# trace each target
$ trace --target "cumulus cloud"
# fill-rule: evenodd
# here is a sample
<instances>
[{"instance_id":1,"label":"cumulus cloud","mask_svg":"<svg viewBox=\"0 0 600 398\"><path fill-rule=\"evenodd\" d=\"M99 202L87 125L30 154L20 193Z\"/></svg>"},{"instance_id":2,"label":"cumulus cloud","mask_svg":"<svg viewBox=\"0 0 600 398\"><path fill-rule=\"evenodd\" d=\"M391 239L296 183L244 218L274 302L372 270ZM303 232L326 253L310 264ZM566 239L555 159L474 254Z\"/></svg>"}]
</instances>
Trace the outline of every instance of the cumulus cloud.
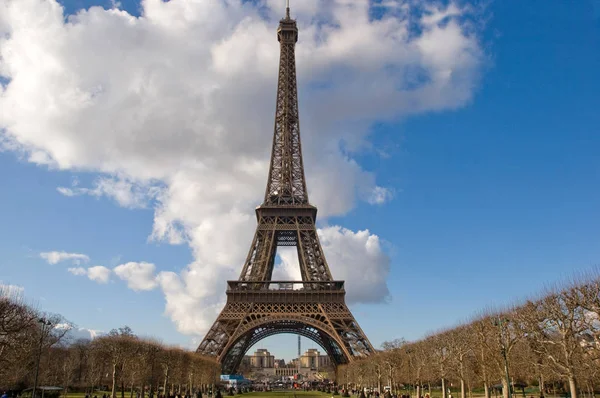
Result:
<instances>
[{"instance_id":1,"label":"cumulus cloud","mask_svg":"<svg viewBox=\"0 0 600 398\"><path fill-rule=\"evenodd\" d=\"M136 291L145 290L152 290L158 285L155 274L155 265L147 262L127 262L129 263L121 264L113 269L114 273L121 279L127 282L128 287Z\"/></svg>"},{"instance_id":2,"label":"cumulus cloud","mask_svg":"<svg viewBox=\"0 0 600 398\"><path fill-rule=\"evenodd\" d=\"M111 270L103 266L94 266L87 269L87 274L88 278L99 283L107 283L110 278Z\"/></svg>"},{"instance_id":3,"label":"cumulus cloud","mask_svg":"<svg viewBox=\"0 0 600 398\"><path fill-rule=\"evenodd\" d=\"M383 252L379 237L366 230L356 232L337 226L320 229L320 236L323 247L327 254L327 259L335 279L346 280L347 300L351 303L363 303L384 301L390 295L386 282L390 266L390 258Z\"/></svg>"},{"instance_id":4,"label":"cumulus cloud","mask_svg":"<svg viewBox=\"0 0 600 398\"><path fill-rule=\"evenodd\" d=\"M223 304L225 281L238 275L256 224L251 210L260 202L267 176L279 50L274 31L283 12L283 2L269 0L261 4L239 1L147 0L141 3L141 17L135 17L122 10L93 7L66 18L57 0L0 0L0 74L6 81L0 89L0 146L35 164L59 169L96 172L100 178L89 187L58 187L58 192L75 200L77 195L108 196L124 207L148 207L149 200L155 210L152 239L189 245L195 258L181 273L158 272L156 282L165 295L166 311L184 333L204 333ZM378 205L391 199L392 188L379 185L376 176L359 165L356 154L373 147L369 142L370 127L374 121L396 120L412 114L460 107L471 100L483 56L476 32L467 25L466 10L451 3L446 7L402 1L379 3L384 16L372 19L370 0L344 1L314 0L295 4L291 14L298 18L300 33L297 54L303 145L310 198L322 217L346 214L359 200ZM326 228L321 231L335 278L346 277L349 295L355 282L361 290L353 300L373 302L389 294L375 276L369 287L352 273L351 262L339 248L349 246L357 257L386 268L373 246L380 248L378 238L368 232ZM84 275L107 281L111 270L91 268Z\"/></svg>"},{"instance_id":5,"label":"cumulus cloud","mask_svg":"<svg viewBox=\"0 0 600 398\"><path fill-rule=\"evenodd\" d=\"M204 275L201 268L194 264L190 264L180 275L173 272L160 272L157 277L165 296L166 304L165 312L175 323L179 331L188 334L201 334L208 330L216 318L224 304L226 299L221 295L225 290L225 279L218 280L208 273ZM217 286L211 294L194 287L204 278L213 281Z\"/></svg>"},{"instance_id":6,"label":"cumulus cloud","mask_svg":"<svg viewBox=\"0 0 600 398\"><path fill-rule=\"evenodd\" d=\"M390 267L390 258L383 252L379 237L366 230L356 232L337 226L332 226L318 230L321 243L334 279L346 281L345 286L347 292L346 299L348 303L371 303L385 301L389 296L389 291L386 282ZM285 280L301 280L296 248L283 248L277 251L282 263L274 270L274 279Z\"/></svg>"},{"instance_id":7,"label":"cumulus cloud","mask_svg":"<svg viewBox=\"0 0 600 398\"><path fill-rule=\"evenodd\" d=\"M40 257L45 260L50 264L56 264L65 261L69 261L75 264L79 264L83 262L89 262L90 259L87 255L78 253L70 253L62 251L53 251L49 252L44 252L40 253Z\"/></svg>"},{"instance_id":8,"label":"cumulus cloud","mask_svg":"<svg viewBox=\"0 0 600 398\"><path fill-rule=\"evenodd\" d=\"M91 280L102 284L107 283L110 279L111 271L109 268L102 266L95 266L87 268L80 267L68 268L68 272L72 273L74 275L83 276L87 276Z\"/></svg>"}]
</instances>

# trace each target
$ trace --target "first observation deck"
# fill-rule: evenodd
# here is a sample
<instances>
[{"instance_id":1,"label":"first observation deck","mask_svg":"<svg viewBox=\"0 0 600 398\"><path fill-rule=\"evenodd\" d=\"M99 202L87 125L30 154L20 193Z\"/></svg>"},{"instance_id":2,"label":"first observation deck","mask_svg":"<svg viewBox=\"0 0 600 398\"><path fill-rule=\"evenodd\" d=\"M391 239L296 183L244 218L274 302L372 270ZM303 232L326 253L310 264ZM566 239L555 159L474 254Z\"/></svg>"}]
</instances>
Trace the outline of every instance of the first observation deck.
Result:
<instances>
[{"instance_id":1,"label":"first observation deck","mask_svg":"<svg viewBox=\"0 0 600 398\"><path fill-rule=\"evenodd\" d=\"M280 303L301 303L344 302L345 291L344 288L344 281L237 281L228 281L227 296L229 301L247 302Z\"/></svg>"}]
</instances>

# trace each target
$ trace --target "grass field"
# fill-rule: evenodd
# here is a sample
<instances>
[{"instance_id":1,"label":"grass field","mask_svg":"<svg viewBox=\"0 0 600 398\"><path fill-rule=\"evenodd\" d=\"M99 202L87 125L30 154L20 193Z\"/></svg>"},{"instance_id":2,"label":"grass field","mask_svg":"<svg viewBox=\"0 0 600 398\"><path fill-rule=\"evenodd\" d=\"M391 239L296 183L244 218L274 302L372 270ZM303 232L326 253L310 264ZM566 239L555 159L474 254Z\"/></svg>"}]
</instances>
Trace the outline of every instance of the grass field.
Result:
<instances>
[{"instance_id":1,"label":"grass field","mask_svg":"<svg viewBox=\"0 0 600 398\"><path fill-rule=\"evenodd\" d=\"M296 397L303 398L319 398L332 397L331 393L327 393L316 391L303 391L281 390L276 391L262 392L253 392L235 395L236 398L292 398ZM68 393L66 398L85 398L85 393ZM438 390L431 390L431 398L442 398L442 393ZM98 398L102 398L103 393L110 397L110 391L97 391L93 394ZM528 398L532 395L538 397L537 389L533 391L526 389L526 393L525 397ZM483 391L473 391L471 398L483 397ZM524 398L520 390L516 393L513 393L513 398ZM398 394L414 394L414 391L400 390ZM459 391L452 390L452 397L460 397ZM130 393L126 390L124 398L130 398ZM222 391L223 398L228 398L227 392ZM210 398L205 393L202 398ZM120 390L117 395L117 398L121 397ZM336 398L342 398L339 394ZM496 397L502 398L501 394ZM494 393L490 397L494 398ZM145 398L149 398L147 394ZM422 393L425 394L426 390Z\"/></svg>"},{"instance_id":2,"label":"grass field","mask_svg":"<svg viewBox=\"0 0 600 398\"><path fill-rule=\"evenodd\" d=\"M296 397L301 398L331 398L332 394L325 393L317 391L302 391L280 390L281 391L255 392L234 395L238 398L292 398ZM520 390L513 393L513 398L530 398L532 395L537 398L539 395L537 389L525 389L525 397ZM85 398L85 393L69 393L66 398ZM474 390L470 398L482 398L484 393ZM431 398L441 398L441 391L432 390ZM96 391L95 395L99 398L105 393L109 396L111 392ZM461 394L453 389L452 394L453 398L459 398ZM414 391L400 391L400 394L414 393ZM548 396L547 394L546 398L563 398L559 396ZM228 398L227 392L222 392L223 398ZM125 398L130 398L129 392L126 392ZM502 394L495 396L498 398L502 398ZM121 398L120 391L116 398ZM205 393L202 398L209 398ZM334 398L341 398L340 394ZM490 397L495 398L494 393ZM591 395L585 398L592 398Z\"/></svg>"},{"instance_id":3,"label":"grass field","mask_svg":"<svg viewBox=\"0 0 600 398\"><path fill-rule=\"evenodd\" d=\"M252 392L239 395L237 393L234 397L241 398L247 397L250 398L292 398L296 397L303 398L318 398L331 397L331 394L329 394L317 391L271 391L267 392ZM85 393L68 393L66 398L85 398ZM101 398L103 394L110 395L110 392L95 392L96 397ZM222 392L223 398L228 398L227 392ZM125 398L130 398L129 392L125 392ZM116 397L121 398L120 390ZM203 394L203 398L208 398L207 394ZM145 398L149 398L147 394Z\"/></svg>"},{"instance_id":4,"label":"grass field","mask_svg":"<svg viewBox=\"0 0 600 398\"><path fill-rule=\"evenodd\" d=\"M317 391L304 391L300 390L296 391L292 390L274 390L276 391L262 392L253 392L247 393L240 395L236 395L237 398L244 398L245 396L253 398L289 398L298 397L305 398L316 397L320 398L327 397L331 397L332 395L330 392L329 394ZM227 398L227 394L224 394L224 398ZM336 397L341 398L341 394Z\"/></svg>"},{"instance_id":5,"label":"grass field","mask_svg":"<svg viewBox=\"0 0 600 398\"><path fill-rule=\"evenodd\" d=\"M293 397L310 398L312 397L317 398L331 397L331 394L329 394L317 391L294 391L282 390L280 391L258 392L253 392L241 394L236 394L235 397L242 398L246 397L251 398L295 398ZM68 393L66 398L85 398L85 393ZM111 395L109 391L97 391L93 394L100 398L101 398L103 394ZM130 394L127 390L124 398L130 398ZM227 398L228 396L226 392L222 392L223 398ZM121 398L120 390L116 397ZM203 398L208 398L207 394L203 394ZM147 394L145 398L149 398Z\"/></svg>"}]
</instances>

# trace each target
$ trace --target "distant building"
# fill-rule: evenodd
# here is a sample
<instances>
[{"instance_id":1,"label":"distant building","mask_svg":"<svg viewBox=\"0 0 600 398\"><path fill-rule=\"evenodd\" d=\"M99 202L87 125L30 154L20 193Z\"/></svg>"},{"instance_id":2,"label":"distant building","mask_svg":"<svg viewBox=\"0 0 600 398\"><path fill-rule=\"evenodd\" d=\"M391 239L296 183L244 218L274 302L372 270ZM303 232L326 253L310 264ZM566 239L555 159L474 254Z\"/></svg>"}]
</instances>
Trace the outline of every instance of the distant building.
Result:
<instances>
[{"instance_id":1,"label":"distant building","mask_svg":"<svg viewBox=\"0 0 600 398\"><path fill-rule=\"evenodd\" d=\"M250 358L252 366L249 378L255 377L275 377L279 379L289 379L309 381L318 381L329 377L333 369L330 358L326 355L322 355L317 349L309 349L299 358L294 358L286 364L283 359L275 359L267 349L258 349Z\"/></svg>"},{"instance_id":2,"label":"distant building","mask_svg":"<svg viewBox=\"0 0 600 398\"><path fill-rule=\"evenodd\" d=\"M298 373L298 369L296 368L287 367L284 367L280 368L276 368L274 374L277 376L293 376L297 374Z\"/></svg>"},{"instance_id":3,"label":"distant building","mask_svg":"<svg viewBox=\"0 0 600 398\"><path fill-rule=\"evenodd\" d=\"M316 368L316 369L328 367L332 364L331 363L329 356L325 355L321 355L317 349L308 349L300 358L300 363L302 368Z\"/></svg>"},{"instance_id":4,"label":"distant building","mask_svg":"<svg viewBox=\"0 0 600 398\"><path fill-rule=\"evenodd\" d=\"M275 365L275 361L274 356L270 354L270 352L266 349L258 349L250 358L250 363L253 368L273 368Z\"/></svg>"}]
</instances>

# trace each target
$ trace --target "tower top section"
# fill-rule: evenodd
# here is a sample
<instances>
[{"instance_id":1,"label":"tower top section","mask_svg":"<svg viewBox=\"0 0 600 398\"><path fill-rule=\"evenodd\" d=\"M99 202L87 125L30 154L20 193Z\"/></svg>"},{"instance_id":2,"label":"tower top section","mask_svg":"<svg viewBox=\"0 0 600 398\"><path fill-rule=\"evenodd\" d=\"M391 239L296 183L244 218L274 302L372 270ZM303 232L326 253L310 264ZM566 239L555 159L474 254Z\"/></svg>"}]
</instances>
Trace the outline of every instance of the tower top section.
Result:
<instances>
[{"instance_id":1,"label":"tower top section","mask_svg":"<svg viewBox=\"0 0 600 398\"><path fill-rule=\"evenodd\" d=\"M309 206L303 163L301 147L295 57L295 45L298 39L298 30L295 19L290 19L289 0L286 5L286 17L280 20L277 32L277 37L280 44L280 56L273 141L269 173L264 202L261 207L288 206Z\"/></svg>"},{"instance_id":2,"label":"tower top section","mask_svg":"<svg viewBox=\"0 0 600 398\"><path fill-rule=\"evenodd\" d=\"M289 43L296 43L298 38L298 31L295 20L291 19L290 15L289 0L287 0L286 7L286 14L284 18L280 20L280 23L277 32L278 41L282 43L284 42Z\"/></svg>"}]
</instances>

